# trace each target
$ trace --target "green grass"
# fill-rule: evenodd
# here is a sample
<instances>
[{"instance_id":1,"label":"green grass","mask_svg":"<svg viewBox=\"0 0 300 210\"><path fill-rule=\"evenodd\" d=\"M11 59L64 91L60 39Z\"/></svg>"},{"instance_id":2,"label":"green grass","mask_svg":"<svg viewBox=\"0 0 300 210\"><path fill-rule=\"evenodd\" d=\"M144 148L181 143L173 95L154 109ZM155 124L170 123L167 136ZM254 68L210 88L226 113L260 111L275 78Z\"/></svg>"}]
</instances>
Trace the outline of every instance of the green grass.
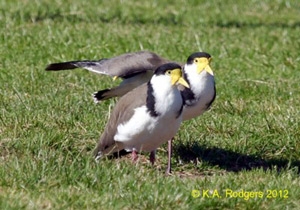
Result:
<instances>
[{"instance_id":1,"label":"green grass","mask_svg":"<svg viewBox=\"0 0 300 210\"><path fill-rule=\"evenodd\" d=\"M0 2L0 203L0 209L300 209L300 183L299 173L300 161L300 105L299 72L300 26L299 12L300 4L298 0L234 1L215 0L211 1L150 1L137 2L132 0L90 1L48 1L25 1L8 0ZM107 110L114 106L114 99L96 106L91 98L91 92L112 86L112 79L81 70L48 73L44 69L48 63L79 59L98 59L143 49L150 50L170 59L184 61L191 52L202 50L209 52L213 57L212 67L216 75L217 97L211 110L200 117L183 124L176 138L174 149L173 164L174 176L165 177L164 172L167 160L165 144L159 149L157 166L153 168L143 159L135 166L127 159L108 159L96 164L92 158L92 152L108 118ZM227 188L234 191L263 192L263 198L227 197L226 193ZM216 192L222 197L207 197L203 193L197 199L191 196L192 190ZM269 190L278 195L273 198L266 198ZM283 192L289 192L285 199Z\"/></svg>"}]
</instances>

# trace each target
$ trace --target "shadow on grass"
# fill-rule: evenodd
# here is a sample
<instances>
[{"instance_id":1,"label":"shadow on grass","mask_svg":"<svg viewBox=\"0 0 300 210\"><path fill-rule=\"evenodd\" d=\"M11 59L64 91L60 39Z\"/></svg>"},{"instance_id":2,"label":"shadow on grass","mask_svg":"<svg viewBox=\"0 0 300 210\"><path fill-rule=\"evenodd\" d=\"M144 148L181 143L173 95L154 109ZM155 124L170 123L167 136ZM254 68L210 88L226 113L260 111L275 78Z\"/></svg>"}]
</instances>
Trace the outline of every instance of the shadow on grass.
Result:
<instances>
[{"instance_id":1,"label":"shadow on grass","mask_svg":"<svg viewBox=\"0 0 300 210\"><path fill-rule=\"evenodd\" d=\"M239 153L228 150L223 149L214 147L210 148L205 148L205 146L197 144L194 144L190 146L182 145L174 145L173 152L174 150L174 157L178 155L180 159L185 162L197 162L197 159L207 162L209 164L218 166L223 169L229 171L234 172L238 172L242 170L250 170L259 168L274 170L274 169L279 172L284 169L293 168L297 168L297 173L300 173L300 161L291 161L284 159L270 159L266 160L259 156L249 155Z\"/></svg>"},{"instance_id":2,"label":"shadow on grass","mask_svg":"<svg viewBox=\"0 0 300 210\"><path fill-rule=\"evenodd\" d=\"M226 22L221 22L213 23L219 27L226 28L255 28L260 27L279 28L296 28L300 27L300 22L289 23L283 22L273 22L269 23L259 22L249 22L233 21L230 21Z\"/></svg>"}]
</instances>

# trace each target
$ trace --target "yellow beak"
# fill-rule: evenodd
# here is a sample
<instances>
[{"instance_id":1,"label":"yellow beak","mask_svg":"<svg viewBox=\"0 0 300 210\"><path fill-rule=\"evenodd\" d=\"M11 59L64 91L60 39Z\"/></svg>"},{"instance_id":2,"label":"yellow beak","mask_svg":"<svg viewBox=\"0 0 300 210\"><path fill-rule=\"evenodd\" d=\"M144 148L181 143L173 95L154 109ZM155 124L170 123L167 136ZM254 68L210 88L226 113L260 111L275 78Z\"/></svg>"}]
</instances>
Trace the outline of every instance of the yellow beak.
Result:
<instances>
[{"instance_id":1,"label":"yellow beak","mask_svg":"<svg viewBox=\"0 0 300 210\"><path fill-rule=\"evenodd\" d=\"M181 69L175 69L171 71L171 82L173 86L174 84L178 83L188 88L190 87L186 80L182 77L182 73Z\"/></svg>"},{"instance_id":2,"label":"yellow beak","mask_svg":"<svg viewBox=\"0 0 300 210\"><path fill-rule=\"evenodd\" d=\"M197 71L199 74L204 70L208 73L212 75L212 76L214 75L212 70L209 64L211 59L204 58L200 58L198 63L197 64Z\"/></svg>"}]
</instances>

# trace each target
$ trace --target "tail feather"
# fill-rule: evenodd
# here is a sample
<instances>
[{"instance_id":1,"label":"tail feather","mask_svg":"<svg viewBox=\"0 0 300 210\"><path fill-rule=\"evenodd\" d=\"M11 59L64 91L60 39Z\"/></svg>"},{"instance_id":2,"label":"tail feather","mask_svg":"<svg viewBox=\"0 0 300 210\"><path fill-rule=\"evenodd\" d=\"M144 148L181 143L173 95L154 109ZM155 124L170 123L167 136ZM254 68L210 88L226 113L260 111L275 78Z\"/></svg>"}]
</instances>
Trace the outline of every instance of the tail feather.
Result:
<instances>
[{"instance_id":1,"label":"tail feather","mask_svg":"<svg viewBox=\"0 0 300 210\"><path fill-rule=\"evenodd\" d=\"M53 63L48 65L45 70L50 71L68 70L73 69L79 68L83 68L87 70L94 71L98 73L102 73L101 68L102 63L108 60L109 59L104 58L103 59L97 60L86 60L70 61L57 63Z\"/></svg>"},{"instance_id":2,"label":"tail feather","mask_svg":"<svg viewBox=\"0 0 300 210\"><path fill-rule=\"evenodd\" d=\"M97 162L98 161L104 157L105 156L107 156L109 158L119 158L128 154L132 152L128 151L124 150L126 149L122 149L122 150L111 153L113 154L108 154L108 156L104 154L102 153L104 152L100 152L95 150L94 153L94 158Z\"/></svg>"},{"instance_id":3,"label":"tail feather","mask_svg":"<svg viewBox=\"0 0 300 210\"><path fill-rule=\"evenodd\" d=\"M114 143L109 146L107 145L104 146L104 142L100 141L95 149L93 153L95 160L97 161L104 157L105 156L111 157L113 158L117 158L128 154L129 152L125 150L121 144L117 142L112 142Z\"/></svg>"},{"instance_id":4,"label":"tail feather","mask_svg":"<svg viewBox=\"0 0 300 210\"><path fill-rule=\"evenodd\" d=\"M105 90L101 90L97 92L96 91L93 95L94 101L96 103L102 102L101 101L109 99L113 97L118 96L116 95L111 94L111 89L103 89Z\"/></svg>"},{"instance_id":5,"label":"tail feather","mask_svg":"<svg viewBox=\"0 0 300 210\"><path fill-rule=\"evenodd\" d=\"M136 86L134 85L126 84L122 84L118 86L110 89L106 89L98 91L93 94L94 102L97 103L98 103L105 100L115 97L120 97L124 95L128 92L135 88Z\"/></svg>"},{"instance_id":6,"label":"tail feather","mask_svg":"<svg viewBox=\"0 0 300 210\"><path fill-rule=\"evenodd\" d=\"M75 65L74 66L74 62L64 62L60 63L53 63L48 65L45 70L48 71L53 71L66 70L75 69L79 67Z\"/></svg>"}]
</instances>

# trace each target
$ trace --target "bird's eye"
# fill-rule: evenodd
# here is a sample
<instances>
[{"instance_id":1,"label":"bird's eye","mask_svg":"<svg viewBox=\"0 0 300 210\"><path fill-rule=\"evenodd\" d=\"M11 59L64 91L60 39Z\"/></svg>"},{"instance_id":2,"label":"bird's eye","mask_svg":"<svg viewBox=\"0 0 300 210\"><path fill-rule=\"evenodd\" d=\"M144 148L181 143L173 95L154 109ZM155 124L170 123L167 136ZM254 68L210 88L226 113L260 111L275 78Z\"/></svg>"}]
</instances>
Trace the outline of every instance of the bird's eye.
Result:
<instances>
[{"instance_id":1,"label":"bird's eye","mask_svg":"<svg viewBox=\"0 0 300 210\"><path fill-rule=\"evenodd\" d=\"M198 61L198 59L194 59L194 62L197 63Z\"/></svg>"},{"instance_id":2,"label":"bird's eye","mask_svg":"<svg viewBox=\"0 0 300 210\"><path fill-rule=\"evenodd\" d=\"M171 74L171 70L169 70L165 72L167 73L165 74L170 75Z\"/></svg>"}]
</instances>

